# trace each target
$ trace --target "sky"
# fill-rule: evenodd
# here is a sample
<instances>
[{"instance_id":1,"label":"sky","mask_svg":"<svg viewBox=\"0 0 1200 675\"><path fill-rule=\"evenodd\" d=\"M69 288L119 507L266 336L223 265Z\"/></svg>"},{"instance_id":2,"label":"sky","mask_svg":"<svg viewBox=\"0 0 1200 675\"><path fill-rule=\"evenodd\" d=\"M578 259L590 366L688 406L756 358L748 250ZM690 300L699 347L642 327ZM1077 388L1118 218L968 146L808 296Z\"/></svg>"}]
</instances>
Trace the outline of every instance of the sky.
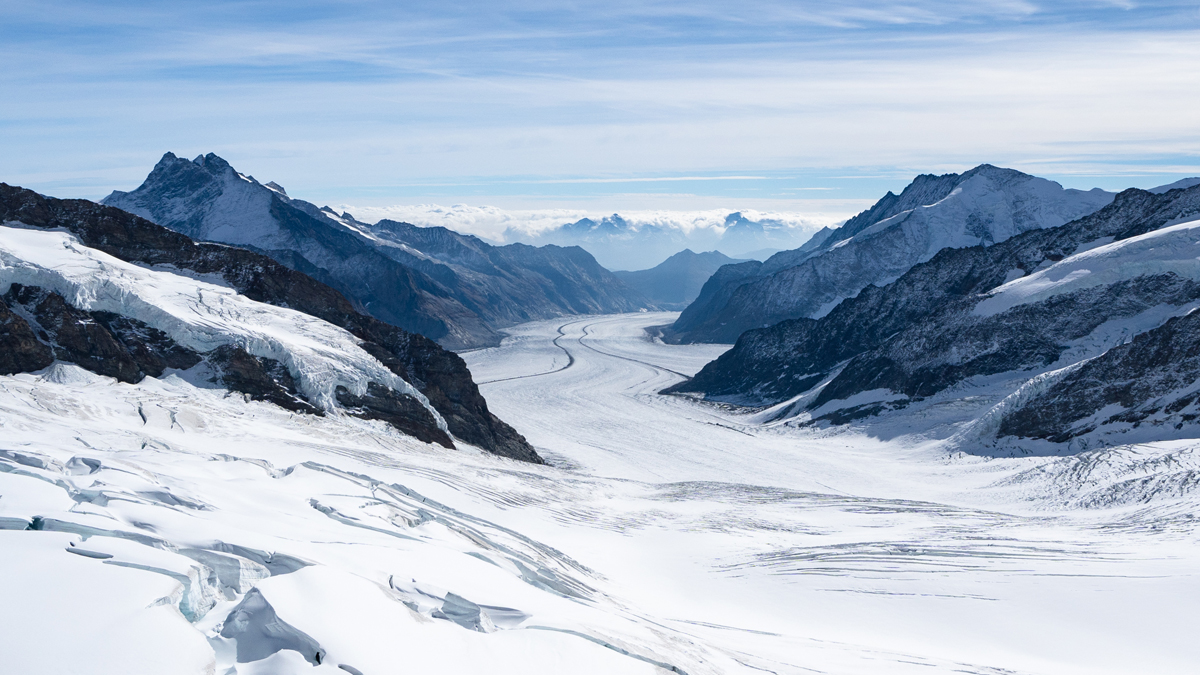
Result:
<instances>
[{"instance_id":1,"label":"sky","mask_svg":"<svg viewBox=\"0 0 1200 675\"><path fill-rule=\"evenodd\" d=\"M0 180L59 197L101 198L112 189L134 189L166 150L188 157L213 151L262 181L274 180L308 201L369 209L414 205L466 205L538 213L740 209L828 217L851 215L919 173L960 171L984 162L1012 167L1080 188L1150 187L1200 173L1200 2L919 0L901 3L740 0L403 2L343 1L0 2Z\"/></svg>"}]
</instances>

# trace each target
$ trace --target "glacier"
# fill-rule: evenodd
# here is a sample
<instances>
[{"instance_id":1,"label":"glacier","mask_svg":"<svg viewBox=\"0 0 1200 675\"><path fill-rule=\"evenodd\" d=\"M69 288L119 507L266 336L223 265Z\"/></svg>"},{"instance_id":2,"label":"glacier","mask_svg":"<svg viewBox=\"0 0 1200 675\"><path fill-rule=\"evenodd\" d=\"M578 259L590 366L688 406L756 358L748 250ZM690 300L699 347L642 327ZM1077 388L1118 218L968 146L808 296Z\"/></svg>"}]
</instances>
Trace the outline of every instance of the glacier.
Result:
<instances>
[{"instance_id":1,"label":"glacier","mask_svg":"<svg viewBox=\"0 0 1200 675\"><path fill-rule=\"evenodd\" d=\"M0 376L0 633L5 670L16 672L222 675L391 672L781 674L821 672L1020 674L1188 673L1200 658L1189 620L1200 600L1196 561L1200 457L1188 439L1113 446L1066 456L977 456L914 426L887 434L800 426L727 405L656 393L694 374L727 345L667 345L645 331L678 315L652 312L560 318L515 326L499 346L462 354L493 409L515 423L549 465L513 461L461 442L455 451L417 440L382 422L338 414L331 384L396 383L351 334L300 312L251 301L213 278L121 261L82 244L68 231L0 228L0 291L15 282L55 290L80 308L113 311L139 319L197 350L232 343L283 362L334 415L305 415L228 393L183 370L127 384L60 361L41 371ZM1106 260L1103 245L1083 254Z\"/></svg>"}]
</instances>

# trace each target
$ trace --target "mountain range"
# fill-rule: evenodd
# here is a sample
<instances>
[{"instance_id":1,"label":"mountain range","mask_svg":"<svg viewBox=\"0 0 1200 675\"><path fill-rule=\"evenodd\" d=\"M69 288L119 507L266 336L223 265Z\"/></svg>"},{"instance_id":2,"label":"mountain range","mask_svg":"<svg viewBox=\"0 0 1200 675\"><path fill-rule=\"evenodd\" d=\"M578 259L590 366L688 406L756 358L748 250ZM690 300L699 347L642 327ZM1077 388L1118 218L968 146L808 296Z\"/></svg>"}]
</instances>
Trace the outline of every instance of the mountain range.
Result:
<instances>
[{"instance_id":1,"label":"mountain range","mask_svg":"<svg viewBox=\"0 0 1200 675\"><path fill-rule=\"evenodd\" d=\"M500 327L566 314L637 311L650 303L626 286L580 247L514 245L498 246L439 227L423 228L387 220L372 224L361 223L348 214L289 197L282 187L270 181L264 185L212 153L189 161L167 152L137 189L129 192L113 191L102 203L128 211L199 241L217 242L256 250L341 292L360 309L381 320L428 337L453 350L498 345Z\"/></svg>"},{"instance_id":2,"label":"mountain range","mask_svg":"<svg viewBox=\"0 0 1200 675\"><path fill-rule=\"evenodd\" d=\"M321 416L331 411L386 422L405 434L453 449L455 437L493 454L538 463L542 460L518 432L491 413L461 358L423 337L363 314L334 289L254 251L219 244L203 243L117 208L86 201L47 198L29 190L0 183L0 305L0 374L42 371L60 361L131 384L175 374L206 387L218 387L301 414Z\"/></svg>"},{"instance_id":3,"label":"mountain range","mask_svg":"<svg viewBox=\"0 0 1200 675\"><path fill-rule=\"evenodd\" d=\"M863 424L887 435L948 419L970 424L956 428L966 447L1016 442L1023 453L1038 443L1087 445L1191 434L1199 413L1197 386L1200 375L1200 225L1200 183L1186 187L1152 191L1127 189L1095 213L1058 226L1032 229L993 244L945 248L887 284L868 286L817 318L796 318L743 333L733 348L703 368L693 379L667 389L671 393L691 393L717 400L770 407L764 416L820 425Z\"/></svg>"},{"instance_id":4,"label":"mountain range","mask_svg":"<svg viewBox=\"0 0 1200 675\"><path fill-rule=\"evenodd\" d=\"M800 248L777 253L764 262L744 262L718 270L664 336L671 341L733 343L744 330L768 326L789 319L822 317L844 299L852 297L868 286L886 284L943 249L995 244L1027 231L1058 226L1097 210L1112 201L1113 194L1097 189L1086 191L1065 189L1052 181L984 164L962 174L920 175L898 195L889 192L871 208L835 229L822 229Z\"/></svg>"},{"instance_id":5,"label":"mountain range","mask_svg":"<svg viewBox=\"0 0 1200 675\"><path fill-rule=\"evenodd\" d=\"M695 300L704 284L720 267L745 261L733 259L717 251L698 253L685 249L652 268L638 271L614 271L615 275L631 288L640 293L660 308L671 310L682 309Z\"/></svg>"},{"instance_id":6,"label":"mountain range","mask_svg":"<svg viewBox=\"0 0 1200 675\"><path fill-rule=\"evenodd\" d=\"M734 212L718 218L712 213L695 214L697 220L688 224L661 221L653 217L637 218L615 214L598 219L585 218L550 229L533 233L517 228L508 228L503 235L505 241L520 241L539 245L550 244L583 247L611 270L638 270L648 268L683 249L717 250L726 255L737 258L754 258L761 254L795 247L807 239L813 230L807 224L769 215Z\"/></svg>"}]
</instances>

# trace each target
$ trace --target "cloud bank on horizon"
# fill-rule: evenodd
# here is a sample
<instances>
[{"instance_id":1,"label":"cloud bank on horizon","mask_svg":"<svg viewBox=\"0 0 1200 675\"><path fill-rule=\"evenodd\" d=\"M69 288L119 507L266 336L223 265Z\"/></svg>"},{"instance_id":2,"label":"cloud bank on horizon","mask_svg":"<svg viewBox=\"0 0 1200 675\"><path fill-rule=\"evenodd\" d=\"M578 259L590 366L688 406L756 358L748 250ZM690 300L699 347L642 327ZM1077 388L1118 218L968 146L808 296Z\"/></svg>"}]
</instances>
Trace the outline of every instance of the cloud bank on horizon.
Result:
<instances>
[{"instance_id":1,"label":"cloud bank on horizon","mask_svg":"<svg viewBox=\"0 0 1200 675\"><path fill-rule=\"evenodd\" d=\"M372 223L386 219L426 226L441 226L458 232L475 235L496 244L513 243L579 245L589 251L605 268L621 270L648 269L687 247L697 252L718 250L732 257L764 259L776 251L798 247L823 227L835 227L850 214L766 212L751 210L714 209L690 211L669 210L623 211L619 213L601 213L580 209L551 209L509 210L491 206L452 205L446 206L425 204L382 207L336 206L336 210L349 212L357 219Z\"/></svg>"},{"instance_id":2,"label":"cloud bank on horizon","mask_svg":"<svg viewBox=\"0 0 1200 675\"><path fill-rule=\"evenodd\" d=\"M903 186L917 172L960 171L985 161L1052 178L1072 188L1149 186L1200 173L1200 8L1193 2L987 0L976 3L921 0L905 3L756 0L740 3L670 0L584 4L534 0L485 2L189 2L165 6L122 0L100 5L73 0L0 6L0 53L7 66L0 74L1 179L59 196L99 197L113 189L130 189L165 149L218 153L317 201L378 206L400 203L491 204L510 210L580 209L590 213L748 208L789 213L830 211L815 199L864 200Z\"/></svg>"},{"instance_id":3,"label":"cloud bank on horizon","mask_svg":"<svg viewBox=\"0 0 1200 675\"><path fill-rule=\"evenodd\" d=\"M798 236L807 236L823 227L835 225L854 214L840 214L769 212L752 210L714 209L690 211L667 210L623 211L616 213L604 213L583 209L541 209L511 210L490 206L421 204L378 207L335 206L336 210L349 212L361 221L372 223L386 219L426 226L440 226L500 243L507 243L546 234L564 225L586 219L600 220L607 217L617 216L627 222L634 232L646 227L675 230L685 237L709 231L719 235L728 228L727 217L737 212L747 220L758 222L767 221L795 230Z\"/></svg>"}]
</instances>

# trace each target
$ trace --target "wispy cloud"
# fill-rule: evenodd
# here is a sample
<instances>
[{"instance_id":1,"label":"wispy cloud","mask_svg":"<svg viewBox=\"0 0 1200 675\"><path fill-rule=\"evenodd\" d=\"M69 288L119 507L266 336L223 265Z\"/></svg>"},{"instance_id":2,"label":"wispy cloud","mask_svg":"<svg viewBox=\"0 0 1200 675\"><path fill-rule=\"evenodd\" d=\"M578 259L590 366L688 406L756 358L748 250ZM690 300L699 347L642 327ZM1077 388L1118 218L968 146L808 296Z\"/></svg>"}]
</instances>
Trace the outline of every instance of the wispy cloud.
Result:
<instances>
[{"instance_id":1,"label":"wispy cloud","mask_svg":"<svg viewBox=\"0 0 1200 675\"><path fill-rule=\"evenodd\" d=\"M162 152L219 152L241 167L329 201L391 203L406 200L483 202L483 197L558 199L639 193L679 181L702 198L783 200L831 175L894 176L840 188L839 194L865 199L919 171L963 169L982 161L1034 168L1053 177L1115 176L1132 164L1163 175L1200 166L1200 14L1194 2L1060 2L916 0L902 4L761 0L733 5L713 0L681 1L412 3L226 2L177 6L49 0L0 7L0 89L0 178L69 195L94 196L135 185Z\"/></svg>"}]
</instances>

